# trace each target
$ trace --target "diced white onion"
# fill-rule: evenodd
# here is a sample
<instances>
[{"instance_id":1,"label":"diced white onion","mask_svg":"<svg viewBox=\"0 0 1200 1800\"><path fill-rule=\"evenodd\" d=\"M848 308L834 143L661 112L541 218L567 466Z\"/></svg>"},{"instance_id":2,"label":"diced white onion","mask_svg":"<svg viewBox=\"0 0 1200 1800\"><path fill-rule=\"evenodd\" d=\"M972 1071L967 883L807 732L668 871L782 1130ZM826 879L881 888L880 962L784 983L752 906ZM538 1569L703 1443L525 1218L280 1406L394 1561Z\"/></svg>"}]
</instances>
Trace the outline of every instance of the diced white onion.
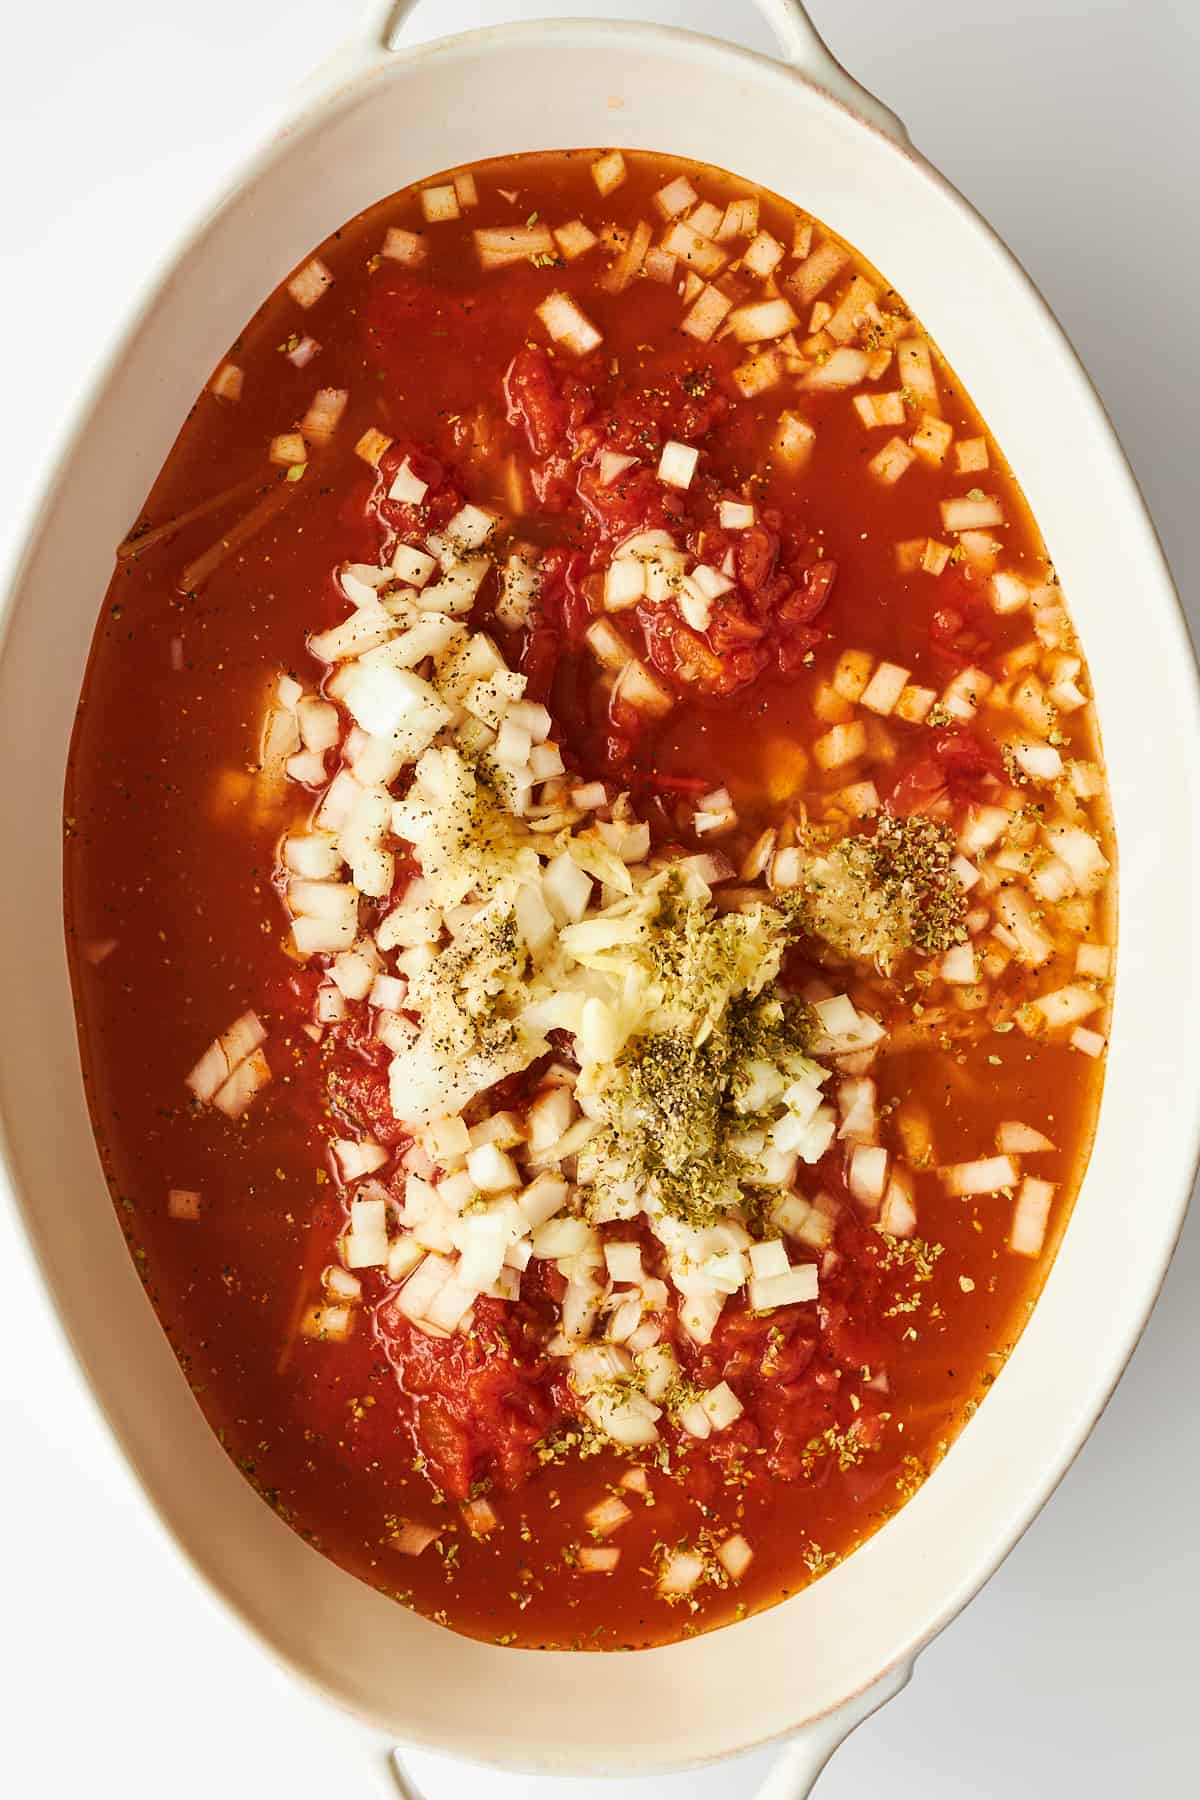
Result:
<instances>
[{"instance_id":1,"label":"diced white onion","mask_svg":"<svg viewBox=\"0 0 1200 1800\"><path fill-rule=\"evenodd\" d=\"M999 1155L962 1163L948 1165L941 1170L941 1177L948 1193L959 1196L994 1193L1006 1188L1015 1187L1019 1177L1018 1167L1009 1155Z\"/></svg>"},{"instance_id":2,"label":"diced white onion","mask_svg":"<svg viewBox=\"0 0 1200 1800\"><path fill-rule=\"evenodd\" d=\"M663 1564L658 1583L659 1593L669 1597L681 1597L691 1592L702 1581L704 1574L704 1562L700 1556L692 1552L676 1551L669 1554Z\"/></svg>"},{"instance_id":3,"label":"diced white onion","mask_svg":"<svg viewBox=\"0 0 1200 1800\"><path fill-rule=\"evenodd\" d=\"M596 348L603 340L601 334L569 295L563 291L555 290L535 309L551 338L556 342L564 345L575 354L583 356Z\"/></svg>"},{"instance_id":4,"label":"diced white onion","mask_svg":"<svg viewBox=\"0 0 1200 1800\"><path fill-rule=\"evenodd\" d=\"M881 1201L886 1187L889 1153L884 1146L857 1144L852 1148L847 1176L847 1184L852 1195L863 1204L876 1205Z\"/></svg>"},{"instance_id":5,"label":"diced white onion","mask_svg":"<svg viewBox=\"0 0 1200 1800\"><path fill-rule=\"evenodd\" d=\"M397 261L407 266L418 266L425 262L427 255L427 239L421 234L397 227L387 229L381 253L384 257Z\"/></svg>"},{"instance_id":6,"label":"diced white onion","mask_svg":"<svg viewBox=\"0 0 1200 1800\"><path fill-rule=\"evenodd\" d=\"M391 1546L402 1554L414 1557L420 1555L442 1535L443 1528L422 1525L415 1522L404 1521L389 1539Z\"/></svg>"},{"instance_id":7,"label":"diced white onion","mask_svg":"<svg viewBox=\"0 0 1200 1800\"><path fill-rule=\"evenodd\" d=\"M806 1303L817 1299L819 1288L818 1270L815 1263L797 1263L784 1274L752 1279L748 1284L748 1296L751 1309L764 1313L786 1305Z\"/></svg>"},{"instance_id":8,"label":"diced white onion","mask_svg":"<svg viewBox=\"0 0 1200 1800\"><path fill-rule=\"evenodd\" d=\"M1009 1247L1014 1253L1035 1259L1042 1251L1055 1184L1031 1177L1024 1177L1018 1193L1009 1240Z\"/></svg>"},{"instance_id":9,"label":"diced white onion","mask_svg":"<svg viewBox=\"0 0 1200 1800\"><path fill-rule=\"evenodd\" d=\"M690 486L696 467L699 453L696 448L669 439L663 446L657 471L659 480L668 485L683 489Z\"/></svg>"},{"instance_id":10,"label":"diced white onion","mask_svg":"<svg viewBox=\"0 0 1200 1800\"><path fill-rule=\"evenodd\" d=\"M1055 1146L1045 1134L1033 1127L1018 1121L1002 1121L996 1128L996 1143L998 1151L1013 1156L1030 1154L1053 1150Z\"/></svg>"},{"instance_id":11,"label":"diced white onion","mask_svg":"<svg viewBox=\"0 0 1200 1800\"><path fill-rule=\"evenodd\" d=\"M311 308L322 296L333 281L332 275L326 266L317 258L313 258L296 273L287 283L287 290L300 306L306 309Z\"/></svg>"},{"instance_id":12,"label":"diced white onion","mask_svg":"<svg viewBox=\"0 0 1200 1800\"><path fill-rule=\"evenodd\" d=\"M585 1573L613 1573L619 1564L621 1557L621 1549L615 1546L604 1546L586 1545L580 1547L577 1553L577 1563L580 1570Z\"/></svg>"},{"instance_id":13,"label":"diced white onion","mask_svg":"<svg viewBox=\"0 0 1200 1800\"><path fill-rule=\"evenodd\" d=\"M715 1553L718 1560L731 1580L740 1581L747 1571L753 1559L754 1552L744 1536L740 1534L734 1534L719 1545Z\"/></svg>"},{"instance_id":14,"label":"diced white onion","mask_svg":"<svg viewBox=\"0 0 1200 1800\"><path fill-rule=\"evenodd\" d=\"M633 1516L631 1509L618 1496L610 1495L584 1512L584 1520L588 1530L597 1536L609 1536Z\"/></svg>"}]
</instances>

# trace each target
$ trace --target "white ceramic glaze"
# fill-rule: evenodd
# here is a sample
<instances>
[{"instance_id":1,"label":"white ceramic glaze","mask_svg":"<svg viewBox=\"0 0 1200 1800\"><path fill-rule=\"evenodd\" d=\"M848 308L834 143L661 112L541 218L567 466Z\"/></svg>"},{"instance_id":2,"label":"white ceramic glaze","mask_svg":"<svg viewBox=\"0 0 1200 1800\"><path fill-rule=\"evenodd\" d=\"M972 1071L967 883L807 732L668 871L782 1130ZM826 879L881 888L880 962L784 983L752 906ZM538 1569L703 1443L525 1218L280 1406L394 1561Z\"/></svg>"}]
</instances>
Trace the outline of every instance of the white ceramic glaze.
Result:
<instances>
[{"instance_id":1,"label":"white ceramic glaze","mask_svg":"<svg viewBox=\"0 0 1200 1800\"><path fill-rule=\"evenodd\" d=\"M1053 1489L1109 1396L1153 1303L1182 1219L1196 1156L1200 1015L1196 1012L1200 854L1190 829L1200 795L1200 719L1191 649L1153 530L1101 404L1032 284L974 211L908 146L897 123L831 60L793 0L760 0L798 66L788 66L685 33L630 24L575 21L504 27L390 54L383 47L394 9L372 5L369 32L322 71L289 121L177 253L100 377L49 485L7 599L0 676L0 841L9 847L0 974L5 1000L0 1105L11 1182L65 1327L122 1447L188 1557L264 1644L384 1743L397 1741L542 1773L656 1773L791 1736L772 1800L800 1795L844 1732L903 1683L915 1654L979 1588ZM619 142L716 163L801 202L851 240L904 294L957 370L1008 454L1042 527L1087 649L1104 731L1121 855L1121 947L1106 1094L1089 1175L1040 1304L984 1408L915 1499L857 1554L804 1594L737 1627L658 1651L590 1658L503 1650L458 1637L391 1604L311 1551L250 1492L205 1425L137 1281L105 1192L84 1106L60 921L60 807L66 748L91 633L116 545L136 513L197 390L263 295L333 227L377 198L437 169L508 151Z\"/></svg>"}]
</instances>

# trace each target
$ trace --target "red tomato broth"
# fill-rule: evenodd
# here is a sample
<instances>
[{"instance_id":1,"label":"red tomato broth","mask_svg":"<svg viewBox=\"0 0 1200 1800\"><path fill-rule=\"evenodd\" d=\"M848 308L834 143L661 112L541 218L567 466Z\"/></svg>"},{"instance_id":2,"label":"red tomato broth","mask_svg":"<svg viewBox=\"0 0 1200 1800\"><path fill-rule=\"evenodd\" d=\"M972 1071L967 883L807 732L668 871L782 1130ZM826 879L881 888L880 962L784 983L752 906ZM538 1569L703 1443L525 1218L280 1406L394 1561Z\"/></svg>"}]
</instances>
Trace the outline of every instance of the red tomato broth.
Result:
<instances>
[{"instance_id":1,"label":"red tomato broth","mask_svg":"<svg viewBox=\"0 0 1200 1800\"><path fill-rule=\"evenodd\" d=\"M634 223L677 164L632 154L625 185L599 201L587 152L480 165L481 208L428 230L434 284L375 255L386 226L422 227L416 189L369 209L319 250L334 283L310 314L280 288L230 351L246 378L237 404L202 394L148 499L144 516L154 526L255 477L269 494L265 446L301 418L316 386L348 389L346 413L328 447L315 449L283 512L188 593L178 576L243 514L245 498L118 562L94 643L67 779L67 913L85 1076L106 1173L141 1274L200 1404L232 1456L288 1522L357 1576L463 1631L518 1644L634 1648L726 1622L799 1588L880 1526L932 1468L995 1378L1041 1285L1087 1155L1099 1066L1064 1044L985 1036L945 1051L898 1049L876 1065L882 1114L918 1094L929 1113L939 1166L988 1154L995 1120L1026 1119L1055 1139L1035 1169L1058 1185L1047 1249L1033 1262L1006 1252L1011 1206L999 1195L953 1198L931 1168L915 1172L921 1240L944 1247L918 1284L907 1260L880 1276L881 1240L852 1215L840 1224L823 1327L807 1305L757 1319L730 1307L706 1350L683 1350L687 1369L739 1382L746 1411L729 1438L646 1460L653 1504L623 1489L632 1516L605 1542L623 1550L616 1575L582 1573L576 1552L593 1541L581 1517L632 1465L612 1448L554 1458L509 1494L498 1477L486 1495L500 1523L477 1537L419 1464L440 1444L450 1471L467 1443L511 1459L514 1477L561 1413L561 1376L530 1351L522 1375L500 1381L502 1302L483 1302L474 1343L368 1328L387 1281L365 1270L366 1306L349 1339L333 1345L297 1335L346 1216L327 1141L341 1131L325 1086L332 1066L360 1123L386 1127L378 1076L335 1031L318 1045L307 1036L314 982L291 948L274 876L280 835L308 817L312 794L258 775L263 710L279 671L313 680L303 636L345 616L336 568L378 554L374 472L353 454L363 431L376 426L412 452L427 444L469 501L509 511L517 481L526 507L513 528L521 542L579 554L559 566L547 666L559 739L585 779L623 769L640 796L659 778L728 787L744 823L772 820L793 799L818 805L843 779L788 758L829 726L813 718L820 688L847 647L901 663L938 692L967 656L987 667L1030 637L1027 616L992 612L957 562L941 575L896 570L896 542L938 532L938 499L976 481L1004 501L1003 568L1041 582L1046 557L1016 485L991 442L988 469L961 479L918 460L892 488L859 471L887 434L865 431L845 392L800 398L820 445L799 476L776 464L754 498L778 510L802 565L837 564L805 654L781 673L776 659L725 698L687 689L668 719L633 736L596 704L585 574L605 540L571 494L572 459L538 476L597 405L617 403L620 446L665 413L673 435L685 401L642 403L637 390L682 368L715 368L714 387L687 420L726 409L700 444L729 493L754 475L791 383L744 401L728 385L740 346L680 344L676 287L642 279L631 294L597 292L605 259L478 273L470 227L508 215L495 190L520 189L512 214ZM272 1082L236 1124L189 1106L181 1080L195 1054L249 1004L265 1022ZM603 353L566 368L563 395L521 408L498 378L521 355L527 389L545 381L533 309L556 289L573 292L604 333ZM738 1584L706 1585L673 1610L654 1591L662 1547L687 1542L708 1552L732 1531L748 1538L756 1558ZM895 724L893 779L925 803L942 771L928 726ZM939 363L941 413L959 438L984 434L971 405ZM842 1366L885 1359L888 1394L839 1392ZM688 502L639 474L631 504L682 519ZM439 1543L407 1558L389 1541L403 1519L441 1527ZM891 1413L879 1443L846 1450L846 1432L864 1408ZM687 828L678 792L665 792L655 828L661 843ZM1089 715L1070 713L1060 725L1076 755L1095 755ZM722 202L747 190L731 176L691 170L704 195ZM763 194L762 222L790 244L794 209ZM168 1217L169 1188L201 1193L198 1222ZM311 328L322 349L303 370L287 361L288 342ZM757 1451L773 1440L786 1481L753 1478ZM803 1472L805 1446L828 1429L839 1441ZM521 1427L496 1423L518 1393ZM112 938L116 949L93 965L88 947ZM838 1169L820 1174L846 1200Z\"/></svg>"}]
</instances>

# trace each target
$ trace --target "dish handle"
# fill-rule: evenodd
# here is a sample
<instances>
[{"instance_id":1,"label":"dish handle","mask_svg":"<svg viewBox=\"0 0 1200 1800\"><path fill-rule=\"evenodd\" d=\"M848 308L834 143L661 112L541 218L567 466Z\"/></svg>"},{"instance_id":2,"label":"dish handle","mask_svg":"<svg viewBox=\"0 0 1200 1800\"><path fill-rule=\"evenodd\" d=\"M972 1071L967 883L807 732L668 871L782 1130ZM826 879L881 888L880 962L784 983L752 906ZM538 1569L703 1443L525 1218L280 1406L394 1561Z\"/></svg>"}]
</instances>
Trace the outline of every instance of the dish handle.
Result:
<instances>
[{"instance_id":1,"label":"dish handle","mask_svg":"<svg viewBox=\"0 0 1200 1800\"><path fill-rule=\"evenodd\" d=\"M900 1692L908 1684L914 1664L906 1661L893 1667L875 1682L824 1717L808 1724L785 1743L754 1800L804 1800L812 1791L820 1775L835 1752L854 1730Z\"/></svg>"},{"instance_id":2,"label":"dish handle","mask_svg":"<svg viewBox=\"0 0 1200 1800\"><path fill-rule=\"evenodd\" d=\"M902 146L910 142L902 120L853 78L836 59L817 30L802 0L753 0L776 37L786 61L813 84ZM419 0L364 0L359 29L304 81L297 98L316 97L387 59L400 30Z\"/></svg>"},{"instance_id":3,"label":"dish handle","mask_svg":"<svg viewBox=\"0 0 1200 1800\"><path fill-rule=\"evenodd\" d=\"M805 1800L836 1750L857 1727L902 1690L910 1678L913 1664L907 1662L896 1665L877 1681L821 1719L813 1721L784 1742L754 1800ZM405 1764L403 1751L376 1737L377 1753L374 1764L380 1800L428 1800ZM484 1777L488 1771L472 1764L473 1773Z\"/></svg>"},{"instance_id":4,"label":"dish handle","mask_svg":"<svg viewBox=\"0 0 1200 1800\"><path fill-rule=\"evenodd\" d=\"M815 85L902 146L910 142L906 127L896 114L853 78L835 57L818 31L802 0L753 0L775 34L788 62Z\"/></svg>"}]
</instances>

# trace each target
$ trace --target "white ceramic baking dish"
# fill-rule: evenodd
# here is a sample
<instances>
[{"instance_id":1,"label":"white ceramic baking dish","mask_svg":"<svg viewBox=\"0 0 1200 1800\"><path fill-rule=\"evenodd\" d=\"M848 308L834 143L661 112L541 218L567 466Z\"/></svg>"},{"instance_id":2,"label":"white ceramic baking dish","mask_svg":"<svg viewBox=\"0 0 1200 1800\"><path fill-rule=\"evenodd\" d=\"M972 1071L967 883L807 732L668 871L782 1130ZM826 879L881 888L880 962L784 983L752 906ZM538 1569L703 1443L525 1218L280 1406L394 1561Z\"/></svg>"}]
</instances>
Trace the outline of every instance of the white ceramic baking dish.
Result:
<instances>
[{"instance_id":1,"label":"white ceramic baking dish","mask_svg":"<svg viewBox=\"0 0 1200 1800\"><path fill-rule=\"evenodd\" d=\"M1052 1491L1111 1393L1153 1303L1182 1219L1197 1150L1198 982L1200 719L1191 650L1153 529L1101 404L1034 286L974 211L909 146L901 125L833 62L795 0L760 0L788 59L777 62L686 33L626 23L558 22L502 27L394 53L387 48L406 9L374 2L364 32L312 81L287 122L173 257L98 379L47 488L9 592L0 680L0 842L7 846L0 1093L9 1176L61 1318L121 1445L181 1546L231 1609L280 1659L362 1723L379 1781L394 1780L384 1749L399 1742L546 1774L656 1774L777 1740L790 1742L768 1786L774 1800L801 1796L844 1734L905 1682L916 1655L980 1587ZM458 1637L391 1604L310 1550L252 1495L203 1422L134 1274L105 1191L84 1105L60 920L60 807L66 748L91 633L112 559L205 376L266 292L323 236L365 205L431 171L505 152L613 142L714 162L801 202L857 245L913 304L998 435L1040 521L1087 648L1104 732L1121 854L1121 950L1107 1084L1090 1172L1041 1302L986 1405L918 1496L869 1544L809 1591L740 1626L661 1650L592 1658L504 1650Z\"/></svg>"}]
</instances>

